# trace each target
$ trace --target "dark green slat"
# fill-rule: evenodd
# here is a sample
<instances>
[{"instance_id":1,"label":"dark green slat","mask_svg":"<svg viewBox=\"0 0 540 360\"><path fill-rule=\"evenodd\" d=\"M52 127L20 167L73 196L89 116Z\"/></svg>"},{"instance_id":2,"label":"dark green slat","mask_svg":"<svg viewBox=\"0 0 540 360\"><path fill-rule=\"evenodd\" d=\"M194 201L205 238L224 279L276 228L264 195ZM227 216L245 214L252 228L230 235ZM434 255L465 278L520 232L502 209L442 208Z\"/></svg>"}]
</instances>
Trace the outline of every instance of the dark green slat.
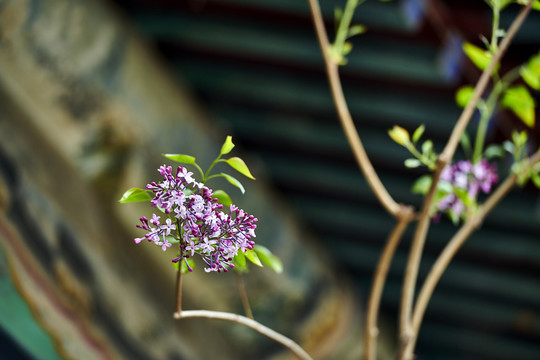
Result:
<instances>
[{"instance_id":1,"label":"dark green slat","mask_svg":"<svg viewBox=\"0 0 540 360\"><path fill-rule=\"evenodd\" d=\"M258 23L229 20L223 18L207 17L196 18L187 14L163 15L136 14L136 20L145 32L156 41L166 41L218 51L227 54L241 55L250 58L254 57L267 60L277 61L287 64L295 64L323 69L323 65L319 47L313 30L308 32L296 28L288 29L274 23L274 27ZM341 69L345 73L368 73L382 77L404 79L439 86L447 81L439 63L439 48L425 44L406 44L388 37L367 34L353 39L354 51L348 56L349 64Z\"/></svg>"}]
</instances>

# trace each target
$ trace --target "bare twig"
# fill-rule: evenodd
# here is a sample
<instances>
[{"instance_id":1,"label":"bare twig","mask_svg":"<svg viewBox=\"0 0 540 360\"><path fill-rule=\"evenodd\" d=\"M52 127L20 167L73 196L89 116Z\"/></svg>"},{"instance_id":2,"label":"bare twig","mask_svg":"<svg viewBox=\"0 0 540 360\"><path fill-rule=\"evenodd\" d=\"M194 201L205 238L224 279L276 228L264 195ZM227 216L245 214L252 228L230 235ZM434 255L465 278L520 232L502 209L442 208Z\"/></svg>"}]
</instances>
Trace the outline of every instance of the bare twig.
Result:
<instances>
[{"instance_id":1,"label":"bare twig","mask_svg":"<svg viewBox=\"0 0 540 360\"><path fill-rule=\"evenodd\" d=\"M323 57L330 86L332 95L338 115L339 119L352 150L353 154L367 181L378 200L389 213L396 217L401 209L400 205L396 203L388 192L375 171L366 153L353 121L344 96L339 76L338 65L329 57L329 48L330 44L328 39L318 1L316 0L309 0L313 20L317 36Z\"/></svg>"},{"instance_id":2,"label":"bare twig","mask_svg":"<svg viewBox=\"0 0 540 360\"><path fill-rule=\"evenodd\" d=\"M453 156L457 147L460 137L465 130L472 116L477 103L486 88L491 75L500 59L507 49L510 43L529 12L533 1L531 0L516 18L509 29L498 50L493 56L489 66L485 69L476 85L471 99L463 111L454 128L445 148L439 157L437 167L434 173L430 190L424 202L419 222L412 243L404 281L400 317L400 327L402 343L402 348L409 347L409 342L417 335L412 333L411 324L411 316L416 283L422 253L429 225L429 210L437 185L440 175L445 166L449 163Z\"/></svg>"},{"instance_id":3,"label":"bare twig","mask_svg":"<svg viewBox=\"0 0 540 360\"><path fill-rule=\"evenodd\" d=\"M377 354L377 342L379 331L377 322L379 310L380 302L389 269L396 250L405 230L414 217L414 211L410 208L401 212L405 215L401 217L392 231L381 254L374 277L367 309L367 313L364 346L364 356L365 360L376 360Z\"/></svg>"},{"instance_id":4,"label":"bare twig","mask_svg":"<svg viewBox=\"0 0 540 360\"><path fill-rule=\"evenodd\" d=\"M176 319L191 318L204 318L222 320L228 321L243 325L250 328L275 341L283 345L287 348L300 360L312 360L311 356L295 342L289 338L267 327L252 319L237 314L222 312L203 310L188 310L188 311L175 312L174 316Z\"/></svg>"}]
</instances>

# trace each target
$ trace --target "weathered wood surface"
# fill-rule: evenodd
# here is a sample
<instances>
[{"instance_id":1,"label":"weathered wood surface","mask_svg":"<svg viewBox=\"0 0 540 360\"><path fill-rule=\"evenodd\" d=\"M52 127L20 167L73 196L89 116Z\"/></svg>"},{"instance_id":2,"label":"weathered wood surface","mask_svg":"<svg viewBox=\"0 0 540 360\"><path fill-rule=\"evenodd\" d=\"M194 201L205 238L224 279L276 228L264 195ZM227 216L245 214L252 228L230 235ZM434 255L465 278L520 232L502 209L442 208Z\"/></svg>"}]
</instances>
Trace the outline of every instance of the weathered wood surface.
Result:
<instances>
[{"instance_id":1,"label":"weathered wood surface","mask_svg":"<svg viewBox=\"0 0 540 360\"><path fill-rule=\"evenodd\" d=\"M0 1L0 239L13 281L29 305L36 319L50 335L59 353L67 359L210 359L218 355L225 359L248 359L291 356L279 347L249 330L233 325L195 319L174 321L174 272L170 264L171 255L149 246L133 244L138 217L151 211L142 204L119 205L117 200L126 188L143 185L155 177L155 169L163 162L159 153L194 153L203 165L210 162L227 133L217 128L181 86L171 81L166 70L114 11L99 1L42 0ZM248 183L245 197L230 190L239 204L261 219L257 240L280 256L286 265L284 275L277 275L266 269L253 271L246 278L256 318L295 339L317 358L342 359L359 354L361 319L356 311L360 305L344 280L310 242L309 232L299 228L291 215L264 181L264 169L247 153L243 153L258 178L257 183ZM196 272L185 280L185 308L242 312L240 300L236 293L233 276Z\"/></svg>"}]
</instances>

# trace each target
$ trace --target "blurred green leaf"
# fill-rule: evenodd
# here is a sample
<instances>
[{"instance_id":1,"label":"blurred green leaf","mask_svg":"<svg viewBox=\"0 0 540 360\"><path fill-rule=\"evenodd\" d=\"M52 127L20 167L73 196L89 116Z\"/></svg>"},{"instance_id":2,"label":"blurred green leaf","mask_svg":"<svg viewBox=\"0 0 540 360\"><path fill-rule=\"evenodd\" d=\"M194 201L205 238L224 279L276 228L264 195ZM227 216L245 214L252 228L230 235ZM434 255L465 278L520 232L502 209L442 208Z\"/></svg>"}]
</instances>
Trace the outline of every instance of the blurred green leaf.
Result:
<instances>
[{"instance_id":1,"label":"blurred green leaf","mask_svg":"<svg viewBox=\"0 0 540 360\"><path fill-rule=\"evenodd\" d=\"M535 10L540 11L540 0L535 0L532 5L532 9ZM517 3L523 5L527 5L529 2L529 0L516 0Z\"/></svg>"},{"instance_id":2,"label":"blurred green leaf","mask_svg":"<svg viewBox=\"0 0 540 360\"><path fill-rule=\"evenodd\" d=\"M350 38L356 35L358 35L366 32L367 28L363 25L358 24L350 27L348 31L347 37Z\"/></svg>"},{"instance_id":3,"label":"blurred green leaf","mask_svg":"<svg viewBox=\"0 0 540 360\"><path fill-rule=\"evenodd\" d=\"M484 152L484 157L489 160L498 157L500 158L504 156L504 152L503 148L499 145L494 144L487 147Z\"/></svg>"},{"instance_id":4,"label":"blurred green leaf","mask_svg":"<svg viewBox=\"0 0 540 360\"><path fill-rule=\"evenodd\" d=\"M195 268L195 264L192 258L188 258L184 260L184 259L181 260L177 263L181 263L180 265L182 274L186 274L190 273L189 269L190 268L193 270ZM186 265L186 260L187 260L188 265ZM189 264L189 268L188 267Z\"/></svg>"},{"instance_id":5,"label":"blurred green leaf","mask_svg":"<svg viewBox=\"0 0 540 360\"><path fill-rule=\"evenodd\" d=\"M257 254L254 250L246 250L246 252L244 253L248 260L249 260L256 265L261 267L263 266Z\"/></svg>"},{"instance_id":6,"label":"blurred green leaf","mask_svg":"<svg viewBox=\"0 0 540 360\"><path fill-rule=\"evenodd\" d=\"M531 171L531 179L534 184L537 188L540 188L540 175L535 171Z\"/></svg>"},{"instance_id":7,"label":"blurred green leaf","mask_svg":"<svg viewBox=\"0 0 540 360\"><path fill-rule=\"evenodd\" d=\"M231 198L230 197L225 191L221 190L216 190L212 195L218 199L218 203L222 204L224 207L228 207L233 203Z\"/></svg>"},{"instance_id":8,"label":"blurred green leaf","mask_svg":"<svg viewBox=\"0 0 540 360\"><path fill-rule=\"evenodd\" d=\"M245 163L241 158L237 157L231 157L233 158L226 159L225 162L231 166L231 167L245 176L251 179L255 180L249 169Z\"/></svg>"},{"instance_id":9,"label":"blurred green leaf","mask_svg":"<svg viewBox=\"0 0 540 360\"><path fill-rule=\"evenodd\" d=\"M235 263L235 270L247 270L246 262L246 258L243 252L242 251L238 251L237 255L233 258L234 263ZM241 269L236 269L239 267Z\"/></svg>"},{"instance_id":10,"label":"blurred green leaf","mask_svg":"<svg viewBox=\"0 0 540 360\"><path fill-rule=\"evenodd\" d=\"M424 195L427 194L431 186L432 180L432 179L431 175L424 175L419 178L413 183L411 191L416 194L420 194Z\"/></svg>"},{"instance_id":11,"label":"blurred green leaf","mask_svg":"<svg viewBox=\"0 0 540 360\"><path fill-rule=\"evenodd\" d=\"M520 85L508 89L504 92L501 104L504 107L509 109L517 116L522 120L524 124L530 127L534 127L535 121L535 102L533 98L530 94L526 87Z\"/></svg>"},{"instance_id":12,"label":"blurred green leaf","mask_svg":"<svg viewBox=\"0 0 540 360\"><path fill-rule=\"evenodd\" d=\"M474 91L474 87L469 85L464 86L460 87L456 93L455 100L458 106L462 107L463 109L467 105L472 97Z\"/></svg>"},{"instance_id":13,"label":"blurred green leaf","mask_svg":"<svg viewBox=\"0 0 540 360\"><path fill-rule=\"evenodd\" d=\"M232 141L232 136L227 136L227 137L223 145L222 146L220 153L220 155L224 155L229 153L235 146Z\"/></svg>"},{"instance_id":14,"label":"blurred green leaf","mask_svg":"<svg viewBox=\"0 0 540 360\"><path fill-rule=\"evenodd\" d=\"M267 248L261 245L256 244L253 249L257 254L261 262L269 267L277 273L282 273L283 269L283 265L280 259L275 255Z\"/></svg>"},{"instance_id":15,"label":"blurred green leaf","mask_svg":"<svg viewBox=\"0 0 540 360\"><path fill-rule=\"evenodd\" d=\"M419 141L425 130L425 127L422 123L414 132L412 138L413 143L417 143Z\"/></svg>"},{"instance_id":16,"label":"blurred green leaf","mask_svg":"<svg viewBox=\"0 0 540 360\"><path fill-rule=\"evenodd\" d=\"M485 70L489 65L491 61L491 54L487 51L476 46L466 41L463 45L463 50L469 59L481 70Z\"/></svg>"},{"instance_id":17,"label":"blurred green leaf","mask_svg":"<svg viewBox=\"0 0 540 360\"><path fill-rule=\"evenodd\" d=\"M489 0L489 4L494 8L500 11L501 10L513 1L511 0Z\"/></svg>"},{"instance_id":18,"label":"blurred green leaf","mask_svg":"<svg viewBox=\"0 0 540 360\"><path fill-rule=\"evenodd\" d=\"M119 201L121 203L127 203L136 202L149 201L153 198L150 194L148 190L137 188L131 188L125 192Z\"/></svg>"},{"instance_id":19,"label":"blurred green leaf","mask_svg":"<svg viewBox=\"0 0 540 360\"><path fill-rule=\"evenodd\" d=\"M525 82L532 88L536 90L540 90L540 52L535 55L524 65L520 69L520 74Z\"/></svg>"},{"instance_id":20,"label":"blurred green leaf","mask_svg":"<svg viewBox=\"0 0 540 360\"><path fill-rule=\"evenodd\" d=\"M433 150L433 142L430 140L426 140L422 145L422 152L425 156L429 156L429 154L431 154Z\"/></svg>"},{"instance_id":21,"label":"blurred green leaf","mask_svg":"<svg viewBox=\"0 0 540 360\"><path fill-rule=\"evenodd\" d=\"M422 165L422 163L420 160L413 158L408 158L410 159L406 159L404 162L405 167L410 168L414 168L418 167Z\"/></svg>"},{"instance_id":22,"label":"blurred green leaf","mask_svg":"<svg viewBox=\"0 0 540 360\"><path fill-rule=\"evenodd\" d=\"M221 173L214 176L219 176L223 177L230 183L236 187L239 188L243 195L245 192L245 190L241 182L232 176L228 174L224 173Z\"/></svg>"}]
</instances>

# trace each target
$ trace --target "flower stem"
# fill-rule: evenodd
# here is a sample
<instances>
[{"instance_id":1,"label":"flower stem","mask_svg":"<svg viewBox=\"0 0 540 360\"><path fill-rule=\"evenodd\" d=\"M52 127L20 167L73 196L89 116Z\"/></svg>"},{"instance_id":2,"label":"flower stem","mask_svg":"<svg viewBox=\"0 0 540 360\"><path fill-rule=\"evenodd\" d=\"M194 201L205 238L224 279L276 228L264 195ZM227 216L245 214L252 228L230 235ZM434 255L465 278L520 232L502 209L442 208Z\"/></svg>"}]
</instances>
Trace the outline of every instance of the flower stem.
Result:
<instances>
[{"instance_id":1,"label":"flower stem","mask_svg":"<svg viewBox=\"0 0 540 360\"><path fill-rule=\"evenodd\" d=\"M246 316L251 319L254 319L249 300L245 286L245 281L244 283L243 275L237 272L236 271L237 285L238 289Z\"/></svg>"},{"instance_id":2,"label":"flower stem","mask_svg":"<svg viewBox=\"0 0 540 360\"><path fill-rule=\"evenodd\" d=\"M178 313L182 311L182 279L183 281L182 273L182 269L181 271L182 266L181 261L182 261L181 259L178 263L178 268L176 286L176 312L179 312Z\"/></svg>"},{"instance_id":3,"label":"flower stem","mask_svg":"<svg viewBox=\"0 0 540 360\"><path fill-rule=\"evenodd\" d=\"M287 348L300 360L313 360L310 355L295 342L291 339L269 328L254 320L244 316L232 313L203 310L189 310L185 311L177 312L173 315L176 319L191 318L203 318L223 320L232 322L246 326L275 341L281 344Z\"/></svg>"}]
</instances>

